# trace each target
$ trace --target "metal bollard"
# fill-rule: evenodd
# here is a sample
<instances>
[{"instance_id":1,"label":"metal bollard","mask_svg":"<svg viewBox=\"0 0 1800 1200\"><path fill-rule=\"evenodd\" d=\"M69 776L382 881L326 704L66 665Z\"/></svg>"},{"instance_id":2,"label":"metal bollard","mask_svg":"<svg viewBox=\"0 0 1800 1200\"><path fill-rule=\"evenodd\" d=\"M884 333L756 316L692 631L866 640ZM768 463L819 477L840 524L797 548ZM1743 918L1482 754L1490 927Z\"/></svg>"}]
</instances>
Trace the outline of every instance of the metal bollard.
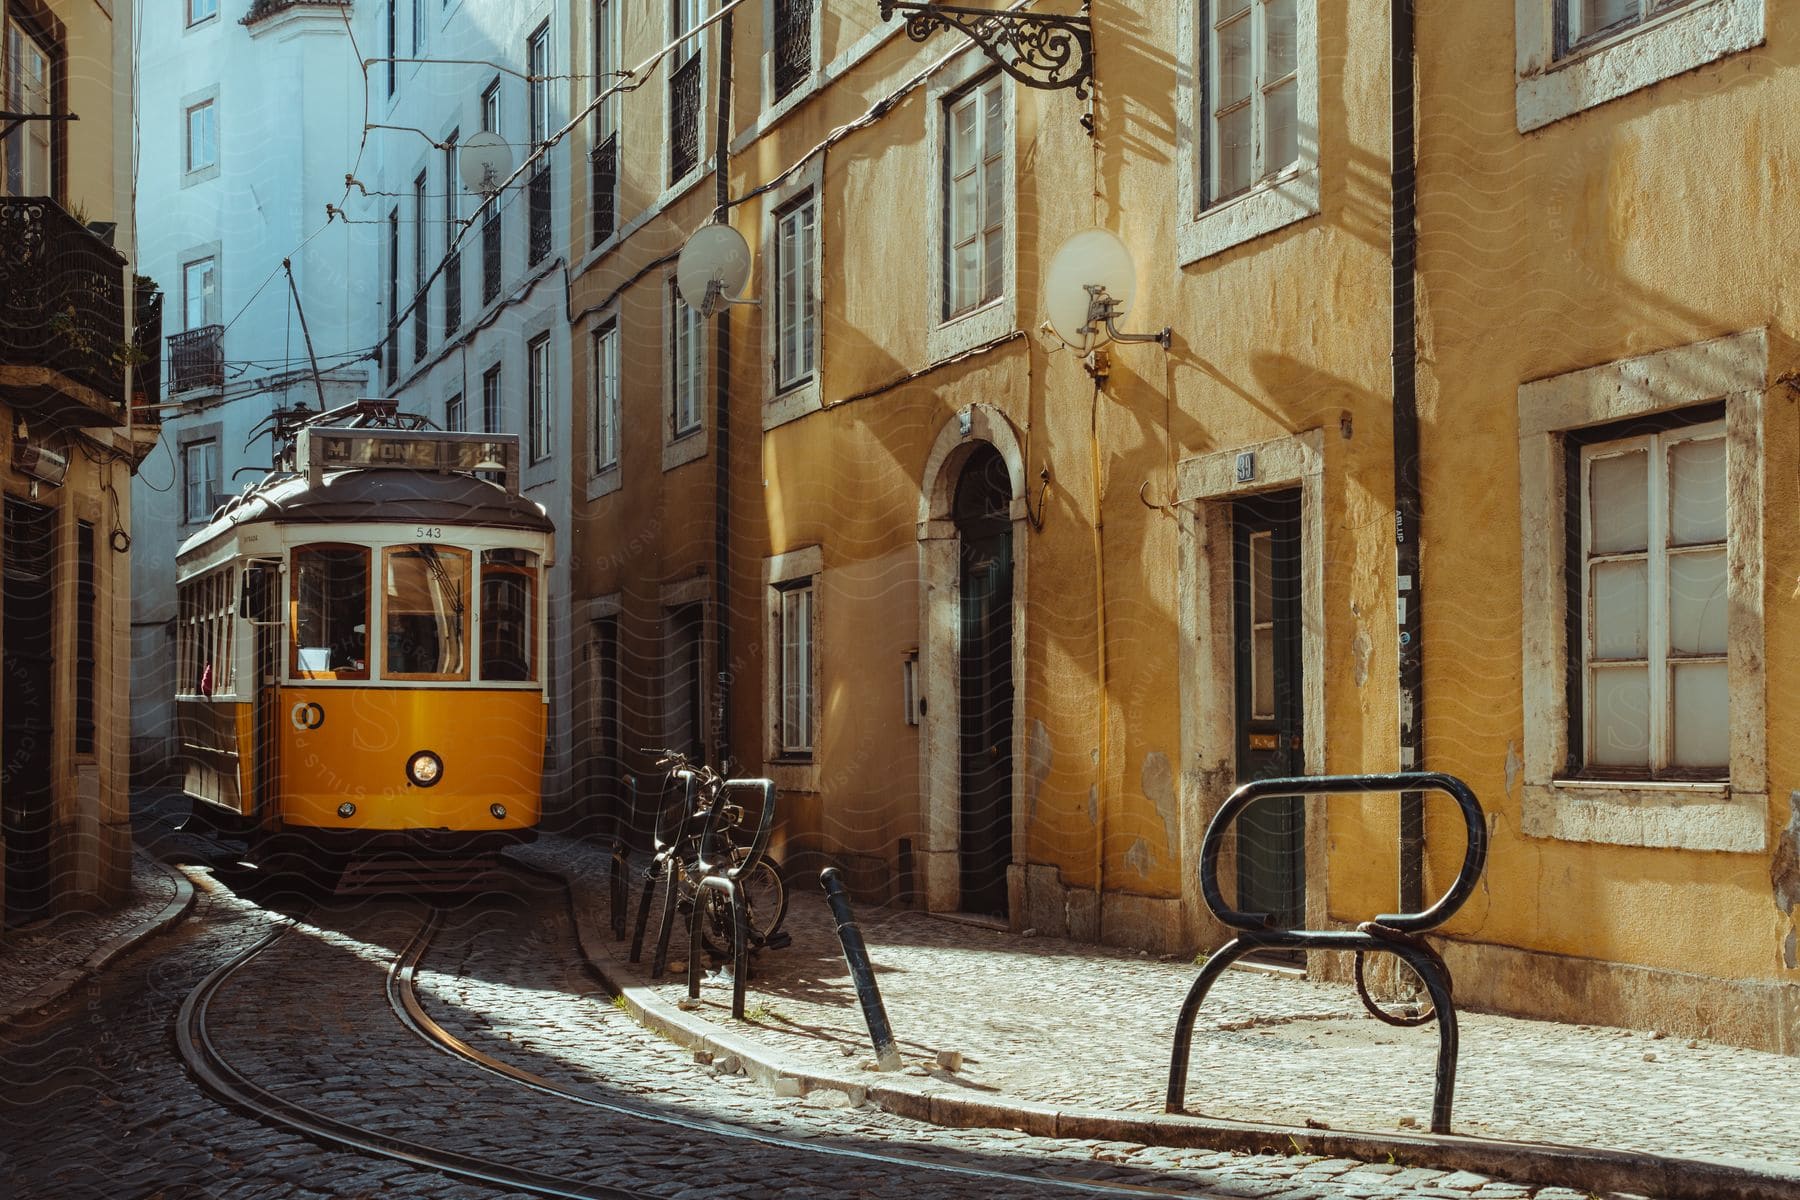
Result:
<instances>
[{"instance_id":1,"label":"metal bollard","mask_svg":"<svg viewBox=\"0 0 1800 1200\"><path fill-rule=\"evenodd\" d=\"M827 867L821 873L820 879L835 917L837 931L860 1001L876 1054L878 1070L895 1071L901 1068L900 1055L885 1012L862 935L853 915L848 896L837 867Z\"/></svg>"}]
</instances>

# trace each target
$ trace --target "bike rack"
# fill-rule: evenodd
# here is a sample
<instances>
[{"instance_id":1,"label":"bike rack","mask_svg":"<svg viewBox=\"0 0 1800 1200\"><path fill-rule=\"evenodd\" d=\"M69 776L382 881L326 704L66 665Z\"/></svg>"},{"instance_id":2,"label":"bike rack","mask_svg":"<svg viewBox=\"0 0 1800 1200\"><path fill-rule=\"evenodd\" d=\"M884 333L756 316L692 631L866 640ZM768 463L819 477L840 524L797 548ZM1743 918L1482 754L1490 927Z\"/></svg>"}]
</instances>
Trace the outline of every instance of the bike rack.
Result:
<instances>
[{"instance_id":1,"label":"bike rack","mask_svg":"<svg viewBox=\"0 0 1800 1200\"><path fill-rule=\"evenodd\" d=\"M1440 1032L1431 1131L1448 1134L1455 1080L1458 1033L1450 973L1441 956L1419 936L1448 920L1471 896L1485 865L1488 833L1480 803L1465 783L1450 775L1433 772L1406 772L1393 774L1280 778L1252 781L1235 790L1210 822L1201 850L1200 874L1203 897L1216 918L1239 933L1208 958L1182 1005L1176 1023L1165 1111L1182 1114L1192 1037L1198 1010L1210 988L1233 961L1260 949L1347 950L1355 952L1356 983L1360 999L1371 1014L1392 1024L1419 1025L1436 1018ZM1418 913L1380 915L1350 931L1273 928L1271 914L1241 912L1226 905L1219 887L1218 862L1226 830L1251 802L1265 797L1440 791L1456 800L1465 821L1467 843L1462 866L1454 883L1433 905ZM1396 1018L1379 1009L1363 985L1362 957L1371 952L1391 953L1417 974L1432 1000L1432 1011L1415 1018Z\"/></svg>"},{"instance_id":2,"label":"bike rack","mask_svg":"<svg viewBox=\"0 0 1800 1200\"><path fill-rule=\"evenodd\" d=\"M698 777L691 769L678 768L670 773L670 778L682 778L685 787L682 819L665 843L662 830L652 829L654 853L651 863L646 869L629 960L632 964L640 961L652 896L659 877L664 885L664 903L651 977L660 978L666 968L668 944L671 934L679 889L676 873L680 868L680 849L693 820Z\"/></svg>"},{"instance_id":3,"label":"bike rack","mask_svg":"<svg viewBox=\"0 0 1800 1200\"><path fill-rule=\"evenodd\" d=\"M706 911L702 893L707 890L723 891L729 898L732 911L732 972L733 985L732 1018L744 1018L749 942L748 916L741 881L762 861L773 825L776 791L774 781L765 778L728 780L723 783L711 807L701 835L697 863L699 875L690 921L687 978L689 999L698 999L700 986L701 924ZM742 859L720 871L714 866L716 836L731 793L735 790L756 790L762 793L761 817L754 837Z\"/></svg>"}]
</instances>

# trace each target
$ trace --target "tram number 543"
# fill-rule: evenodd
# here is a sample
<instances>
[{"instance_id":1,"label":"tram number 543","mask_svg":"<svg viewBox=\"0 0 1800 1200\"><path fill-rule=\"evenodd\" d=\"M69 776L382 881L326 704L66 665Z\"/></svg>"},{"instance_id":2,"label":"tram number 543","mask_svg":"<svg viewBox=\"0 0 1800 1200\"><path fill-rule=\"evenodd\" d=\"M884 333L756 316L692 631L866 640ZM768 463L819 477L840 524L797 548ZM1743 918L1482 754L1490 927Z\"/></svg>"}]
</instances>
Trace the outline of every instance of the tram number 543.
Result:
<instances>
[{"instance_id":1,"label":"tram number 543","mask_svg":"<svg viewBox=\"0 0 1800 1200\"><path fill-rule=\"evenodd\" d=\"M416 526L415 531L415 537L419 539L441 540L444 535L441 527L435 526Z\"/></svg>"}]
</instances>

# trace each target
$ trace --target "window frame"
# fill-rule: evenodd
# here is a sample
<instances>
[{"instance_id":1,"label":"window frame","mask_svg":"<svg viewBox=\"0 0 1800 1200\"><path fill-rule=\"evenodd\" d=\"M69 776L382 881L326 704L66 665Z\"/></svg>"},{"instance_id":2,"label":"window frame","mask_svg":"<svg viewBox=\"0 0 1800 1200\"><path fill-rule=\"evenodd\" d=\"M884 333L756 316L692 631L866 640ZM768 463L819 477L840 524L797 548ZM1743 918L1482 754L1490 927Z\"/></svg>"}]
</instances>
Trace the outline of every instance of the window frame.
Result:
<instances>
[{"instance_id":1,"label":"window frame","mask_svg":"<svg viewBox=\"0 0 1800 1200\"><path fill-rule=\"evenodd\" d=\"M782 0L762 0L764 29L768 31L769 44L763 56L762 83L763 109L778 117L812 94L820 85L822 72L822 11L825 5L819 0L809 0L809 65L805 76L787 92L778 94L775 75L779 55L775 35L780 27L779 11Z\"/></svg>"},{"instance_id":2,"label":"window frame","mask_svg":"<svg viewBox=\"0 0 1800 1200\"><path fill-rule=\"evenodd\" d=\"M191 525L202 525L208 522L219 504L222 496L221 479L222 462L219 452L220 443L218 437L197 437L182 443L183 510L183 523ZM195 451L201 451L203 463L210 466L208 500L197 514L194 509L194 491L193 455Z\"/></svg>"},{"instance_id":3,"label":"window frame","mask_svg":"<svg viewBox=\"0 0 1800 1200\"><path fill-rule=\"evenodd\" d=\"M288 548L288 585L286 589L288 653L285 657L287 681L293 683L368 681L377 677L376 643L371 633L374 622L377 579L374 574L374 549L367 544L347 542L318 541L297 543ZM302 551L320 549L359 551L363 557L364 602L363 607L363 668L331 668L321 671L302 670L298 657L301 646L298 635L301 572L296 560Z\"/></svg>"},{"instance_id":4,"label":"window frame","mask_svg":"<svg viewBox=\"0 0 1800 1200\"><path fill-rule=\"evenodd\" d=\"M25 121L0 143L0 195L49 195L60 202L65 199L67 130L65 121ZM62 29L53 16L46 15L46 28L13 4L0 21L0 65L11 56L13 38L27 42L43 61L45 85L41 112L46 115L67 110L67 96ZM21 111L38 112L26 100L22 91L16 101L11 91L14 81L0 68L0 80L7 90L0 91L0 104L10 108L17 102ZM43 179L38 182L33 162L40 154Z\"/></svg>"},{"instance_id":5,"label":"window frame","mask_svg":"<svg viewBox=\"0 0 1800 1200\"><path fill-rule=\"evenodd\" d=\"M614 0L592 0L590 11L590 63L596 102L589 125L588 215L591 247L597 247L617 239L620 232L618 179L619 167L618 139L620 134L618 98L616 94L599 99L613 84L612 76L618 72L621 52ZM614 158L610 201L612 221L603 233L598 217L601 205L598 151L610 139L614 142Z\"/></svg>"},{"instance_id":6,"label":"window frame","mask_svg":"<svg viewBox=\"0 0 1800 1200\"><path fill-rule=\"evenodd\" d=\"M795 548L764 559L764 706L764 750L768 773L783 791L817 792L820 785L820 760L822 704L820 636L822 628L823 563L821 546L815 544ZM809 595L806 634L808 642L806 706L807 746L797 748L788 737L785 697L788 664L785 613L785 602L798 591Z\"/></svg>"},{"instance_id":7,"label":"window frame","mask_svg":"<svg viewBox=\"0 0 1800 1200\"><path fill-rule=\"evenodd\" d=\"M446 430L454 432L465 432L467 423L466 403L465 394L460 390L446 397L445 414Z\"/></svg>"},{"instance_id":8,"label":"window frame","mask_svg":"<svg viewBox=\"0 0 1800 1200\"><path fill-rule=\"evenodd\" d=\"M218 18L220 10L220 0L186 0L185 11L185 28L192 28L205 24ZM201 4L210 3L211 7L209 11L197 14L196 10Z\"/></svg>"},{"instance_id":9,"label":"window frame","mask_svg":"<svg viewBox=\"0 0 1800 1200\"><path fill-rule=\"evenodd\" d=\"M182 264L182 312L186 332L220 323L221 314L218 255L209 253L190 259L185 259ZM192 321L194 295L191 289L194 268L210 264L212 280L210 289L203 285L200 295L201 319L197 325Z\"/></svg>"},{"instance_id":10,"label":"window frame","mask_svg":"<svg viewBox=\"0 0 1800 1200\"><path fill-rule=\"evenodd\" d=\"M775 211L775 256L771 263L774 306L771 310L776 352L772 357L773 391L777 396L816 382L818 367L818 343L819 221L821 209L816 191L810 188ZM801 213L810 213L809 242L797 267L789 263L789 224ZM800 296L792 303L799 327L795 340L805 364L789 369L786 349L791 286L800 289Z\"/></svg>"},{"instance_id":11,"label":"window frame","mask_svg":"<svg viewBox=\"0 0 1800 1200\"><path fill-rule=\"evenodd\" d=\"M708 432L704 382L710 362L709 322L682 300L673 272L665 280L663 355L665 380L663 391L662 423L664 444L663 467L665 471L704 456L707 452ZM682 387L684 378L691 382L691 410L684 414Z\"/></svg>"},{"instance_id":12,"label":"window frame","mask_svg":"<svg viewBox=\"0 0 1800 1200\"><path fill-rule=\"evenodd\" d=\"M1523 732L1520 829L1527 836L1571 841L1729 852L1762 852L1768 837L1767 669L1764 660L1765 528L1762 448L1766 393L1785 370L1797 365L1785 356L1771 362L1772 334L1756 329L1520 384L1518 393ZM1727 635L1729 782L1576 778L1570 775L1571 713L1581 702L1569 689L1569 618L1567 442L1586 429L1632 418L1649 418L1716 403L1724 405L1727 494Z\"/></svg>"},{"instance_id":13,"label":"window frame","mask_svg":"<svg viewBox=\"0 0 1800 1200\"><path fill-rule=\"evenodd\" d=\"M526 348L526 373L528 410L527 465L539 465L554 456L553 365L549 332L543 332L529 339Z\"/></svg>"},{"instance_id":14,"label":"window frame","mask_svg":"<svg viewBox=\"0 0 1800 1200\"><path fill-rule=\"evenodd\" d=\"M544 144L551 131L551 110L550 81L546 78L550 73L550 23L548 17L527 36L525 55L527 80L528 140L533 150ZM547 157L540 160L540 169L547 165Z\"/></svg>"},{"instance_id":15,"label":"window frame","mask_svg":"<svg viewBox=\"0 0 1800 1200\"><path fill-rule=\"evenodd\" d=\"M428 543L388 543L380 547L380 570L376 580L381 584L379 610L382 633L379 676L371 672L370 677L390 682L408 681L469 682L474 668L478 614L471 595L474 589L477 561L473 550L465 546L439 545ZM403 672L392 670L389 664L389 646L392 632L389 624L392 614L385 586L396 555L426 549L459 558L463 564L462 590L463 624L461 635L461 670L445 672ZM376 588L371 586L371 601Z\"/></svg>"},{"instance_id":16,"label":"window frame","mask_svg":"<svg viewBox=\"0 0 1800 1200\"><path fill-rule=\"evenodd\" d=\"M1766 0L1696 0L1659 12L1642 21L1598 31L1589 39L1568 38L1565 0L1518 0L1515 11L1515 121L1519 133L1526 133L1601 105L1765 42Z\"/></svg>"},{"instance_id":17,"label":"window frame","mask_svg":"<svg viewBox=\"0 0 1800 1200\"><path fill-rule=\"evenodd\" d=\"M1017 281L1018 188L1016 94L1012 80L981 55L967 55L934 77L930 94L929 155L939 192L931 203L932 216L931 269L926 272L928 315L926 324L927 358L938 363L1007 335L1017 327L1018 293ZM951 262L951 197L949 189L952 105L997 81L1001 122L1002 204L1000 277L997 296L952 312L947 278Z\"/></svg>"},{"instance_id":18,"label":"window frame","mask_svg":"<svg viewBox=\"0 0 1800 1200\"><path fill-rule=\"evenodd\" d=\"M1295 162L1231 195L1208 196L1208 184L1213 147L1210 75L1214 52L1211 16L1214 0L1179 6L1176 109L1177 251L1179 265L1188 265L1317 215L1321 210L1319 135L1319 8L1317 0L1295 0L1295 51L1296 120L1298 157Z\"/></svg>"},{"instance_id":19,"label":"window frame","mask_svg":"<svg viewBox=\"0 0 1800 1200\"><path fill-rule=\"evenodd\" d=\"M484 370L481 377L482 391L482 410L483 426L481 433L504 433L504 415L503 364L497 360Z\"/></svg>"},{"instance_id":20,"label":"window frame","mask_svg":"<svg viewBox=\"0 0 1800 1200\"><path fill-rule=\"evenodd\" d=\"M589 403L588 476L591 481L618 474L621 464L621 405L620 316L615 310L591 329L589 340ZM589 499L597 498L596 487L589 487Z\"/></svg>"},{"instance_id":21,"label":"window frame","mask_svg":"<svg viewBox=\"0 0 1800 1200\"><path fill-rule=\"evenodd\" d=\"M696 29L708 16L709 0L667 0L668 34L665 44L677 47L666 63L669 81L692 61L697 60L696 143L694 162L688 171L676 178L672 169L672 149L676 142L675 115L670 88L664 87L665 108L663 124L666 144L670 149L670 161L664 164L667 189L672 193L679 192L708 170L709 158L705 134L706 115L709 110L709 65L706 60L706 38Z\"/></svg>"},{"instance_id":22,"label":"window frame","mask_svg":"<svg viewBox=\"0 0 1800 1200\"><path fill-rule=\"evenodd\" d=\"M1668 643L1669 572L1671 560L1683 554L1717 551L1729 555L1728 540L1671 548L1664 530L1667 514L1667 451L1685 441L1718 440L1723 448L1725 433L1723 405L1711 404L1654 418L1589 428L1566 435L1565 523L1568 558L1565 606L1569 632L1568 712L1570 724L1565 778L1609 781L1676 780L1730 784L1729 762L1684 767L1673 764L1674 715L1670 676L1676 662L1727 664L1727 654L1677 655ZM1593 594L1589 582L1593 568L1606 562L1640 559L1646 564L1646 657L1641 661L1647 676L1650 709L1648 763L1644 768L1595 763L1593 681L1596 672L1627 667L1641 660L1604 659L1597 656ZM1596 555L1592 550L1591 474L1594 462L1636 451L1647 452L1648 545L1644 551Z\"/></svg>"},{"instance_id":23,"label":"window frame","mask_svg":"<svg viewBox=\"0 0 1800 1200\"><path fill-rule=\"evenodd\" d=\"M217 100L213 97L209 97L184 107L183 153L183 174L190 175L218 166ZM206 118L209 157L204 161L196 159L195 116L203 113Z\"/></svg>"}]
</instances>

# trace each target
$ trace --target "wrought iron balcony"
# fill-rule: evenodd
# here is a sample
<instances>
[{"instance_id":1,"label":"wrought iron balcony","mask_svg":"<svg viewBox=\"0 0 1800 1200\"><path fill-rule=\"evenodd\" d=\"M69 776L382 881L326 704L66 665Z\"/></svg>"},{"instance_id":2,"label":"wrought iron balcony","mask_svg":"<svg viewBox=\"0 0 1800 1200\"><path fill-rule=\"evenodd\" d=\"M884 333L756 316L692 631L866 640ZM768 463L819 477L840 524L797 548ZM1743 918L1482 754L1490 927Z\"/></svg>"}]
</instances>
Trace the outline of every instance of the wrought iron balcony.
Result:
<instances>
[{"instance_id":1,"label":"wrought iron balcony","mask_svg":"<svg viewBox=\"0 0 1800 1200\"><path fill-rule=\"evenodd\" d=\"M124 320L124 257L49 197L0 197L0 373L9 391L78 425L120 424L125 362L131 357Z\"/></svg>"},{"instance_id":2,"label":"wrought iron balcony","mask_svg":"<svg viewBox=\"0 0 1800 1200\"><path fill-rule=\"evenodd\" d=\"M528 185L529 212L527 265L535 265L549 253L553 239L551 175L551 168L543 167L532 176Z\"/></svg>"},{"instance_id":3,"label":"wrought iron balcony","mask_svg":"<svg viewBox=\"0 0 1800 1200\"><path fill-rule=\"evenodd\" d=\"M445 307L443 336L446 340L455 336L462 322L462 294L461 259L460 250L447 255L443 270Z\"/></svg>"},{"instance_id":4,"label":"wrought iron balcony","mask_svg":"<svg viewBox=\"0 0 1800 1200\"><path fill-rule=\"evenodd\" d=\"M590 154L591 172L591 203L592 243L598 245L614 236L617 225L618 135L616 131L603 140Z\"/></svg>"},{"instance_id":5,"label":"wrought iron balcony","mask_svg":"<svg viewBox=\"0 0 1800 1200\"><path fill-rule=\"evenodd\" d=\"M170 393L194 391L222 392L224 382L222 325L212 324L168 335Z\"/></svg>"},{"instance_id":6,"label":"wrought iron balcony","mask_svg":"<svg viewBox=\"0 0 1800 1200\"><path fill-rule=\"evenodd\" d=\"M701 91L700 56L696 53L671 74L669 82L669 181L671 185L683 179L697 167L699 160L700 95Z\"/></svg>"},{"instance_id":7,"label":"wrought iron balcony","mask_svg":"<svg viewBox=\"0 0 1800 1200\"><path fill-rule=\"evenodd\" d=\"M499 293L502 273L502 254L501 219L496 211L490 210L483 223L482 234L482 302L485 306L495 300Z\"/></svg>"},{"instance_id":8,"label":"wrought iron balcony","mask_svg":"<svg viewBox=\"0 0 1800 1200\"><path fill-rule=\"evenodd\" d=\"M772 82L776 101L780 100L805 83L812 70L812 16L816 0L775 0L774 49L772 68Z\"/></svg>"}]
</instances>

